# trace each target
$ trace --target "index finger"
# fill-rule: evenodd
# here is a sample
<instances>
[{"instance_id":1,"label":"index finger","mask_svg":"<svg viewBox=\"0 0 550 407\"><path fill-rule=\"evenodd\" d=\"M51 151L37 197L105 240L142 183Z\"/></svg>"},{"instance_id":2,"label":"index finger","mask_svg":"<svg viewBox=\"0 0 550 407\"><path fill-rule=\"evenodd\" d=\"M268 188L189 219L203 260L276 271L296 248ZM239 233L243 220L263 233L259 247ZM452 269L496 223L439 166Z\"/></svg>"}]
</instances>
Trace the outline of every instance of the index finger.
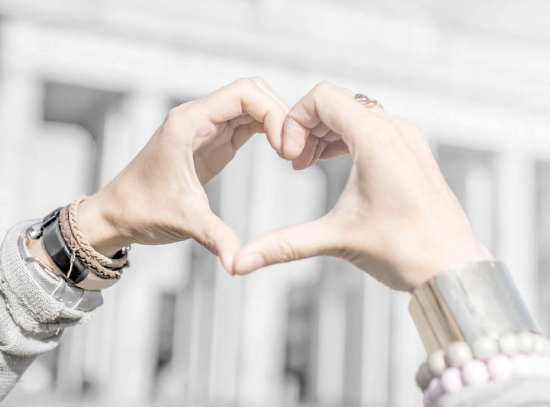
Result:
<instances>
[{"instance_id":1,"label":"index finger","mask_svg":"<svg viewBox=\"0 0 550 407\"><path fill-rule=\"evenodd\" d=\"M283 124L286 116L285 105L280 98L276 100L273 96L274 93L263 80L261 83L262 87L258 85L259 79L255 78L244 78L214 92L202 99L196 102L201 108L212 123L218 124L226 122L243 114L247 114L254 118L255 120L264 124L264 129L271 146L278 152L282 152L281 147L281 137ZM270 91L269 93L262 89L268 87Z\"/></svg>"}]
</instances>

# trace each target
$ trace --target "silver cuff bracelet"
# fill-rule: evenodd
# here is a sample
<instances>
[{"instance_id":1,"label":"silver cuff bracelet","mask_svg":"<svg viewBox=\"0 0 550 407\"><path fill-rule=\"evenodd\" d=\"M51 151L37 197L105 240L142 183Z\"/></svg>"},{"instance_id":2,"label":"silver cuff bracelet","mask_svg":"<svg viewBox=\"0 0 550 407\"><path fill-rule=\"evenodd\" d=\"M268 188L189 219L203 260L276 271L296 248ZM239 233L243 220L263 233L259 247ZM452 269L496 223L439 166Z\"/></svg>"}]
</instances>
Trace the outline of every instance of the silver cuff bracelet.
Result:
<instances>
[{"instance_id":1,"label":"silver cuff bracelet","mask_svg":"<svg viewBox=\"0 0 550 407\"><path fill-rule=\"evenodd\" d=\"M481 335L496 340L502 335L509 332L526 331L540 332L521 297L504 263L488 261L462 264L440 273L413 291L409 309L425 347L428 353L445 349L451 342L460 341L471 343Z\"/></svg>"}]
</instances>

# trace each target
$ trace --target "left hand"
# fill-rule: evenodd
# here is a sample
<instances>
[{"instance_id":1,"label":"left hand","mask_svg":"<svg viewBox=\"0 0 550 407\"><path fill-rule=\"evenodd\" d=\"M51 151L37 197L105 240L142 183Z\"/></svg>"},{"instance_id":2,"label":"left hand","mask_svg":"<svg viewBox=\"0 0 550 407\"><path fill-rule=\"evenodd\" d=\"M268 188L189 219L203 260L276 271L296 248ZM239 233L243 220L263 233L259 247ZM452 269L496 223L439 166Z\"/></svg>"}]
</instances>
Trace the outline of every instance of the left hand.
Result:
<instances>
[{"instance_id":1,"label":"left hand","mask_svg":"<svg viewBox=\"0 0 550 407\"><path fill-rule=\"evenodd\" d=\"M133 243L152 245L165 244L193 238L215 254L219 255L223 266L229 271L232 267L233 259L241 244L234 231L212 212L203 186L219 173L231 160L242 145L256 132L265 132L274 150L281 151L281 134L288 107L269 87L262 79L240 79L202 99L183 104L171 110L167 118L137 157L104 188L83 202L79 209L79 220L81 228L92 246L101 253L111 255L126 245Z\"/></svg>"}]
</instances>

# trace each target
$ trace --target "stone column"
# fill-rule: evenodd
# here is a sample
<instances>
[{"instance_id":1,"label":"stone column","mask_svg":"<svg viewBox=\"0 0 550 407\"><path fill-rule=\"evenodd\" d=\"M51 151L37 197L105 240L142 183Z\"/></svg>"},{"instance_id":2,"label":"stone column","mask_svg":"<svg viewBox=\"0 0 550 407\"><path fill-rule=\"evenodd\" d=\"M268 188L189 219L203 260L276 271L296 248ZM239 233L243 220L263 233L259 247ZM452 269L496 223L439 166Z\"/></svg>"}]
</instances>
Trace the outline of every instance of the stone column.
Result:
<instances>
[{"instance_id":1,"label":"stone column","mask_svg":"<svg viewBox=\"0 0 550 407\"><path fill-rule=\"evenodd\" d=\"M494 251L495 235L495 209L498 204L494 198L496 187L494 172L492 162L488 156L488 161L484 163L475 162L470 165L465 174L464 184L465 186L464 207L476 236L490 251Z\"/></svg>"},{"instance_id":2,"label":"stone column","mask_svg":"<svg viewBox=\"0 0 550 407\"><path fill-rule=\"evenodd\" d=\"M415 383L415 375L419 365L426 358L426 353L412 319L408 311L408 307L410 296L408 293L394 291L391 294L391 318L390 345L389 362L390 366L389 373L389 406L394 407L400 407L406 405L422 405L422 393Z\"/></svg>"},{"instance_id":3,"label":"stone column","mask_svg":"<svg viewBox=\"0 0 550 407\"><path fill-rule=\"evenodd\" d=\"M345 328L345 368L343 386L343 402L347 405L358 405L362 403L363 387L363 363L364 337L365 328L363 327L364 319L364 279L369 277L363 271L358 269L350 263L345 262L340 278L346 279L345 301L346 305Z\"/></svg>"},{"instance_id":4,"label":"stone column","mask_svg":"<svg viewBox=\"0 0 550 407\"><path fill-rule=\"evenodd\" d=\"M247 350L242 348L241 342L243 318L243 290L245 279L237 277L232 277L218 264L215 289L210 388L210 401L215 404L232 404L237 402L239 377L239 363L241 352ZM221 180L220 201L219 206L221 218L234 229L242 242L246 240L248 236L247 232L249 223L250 203L250 196L253 168L253 146L245 146L238 154L237 158L230 163L219 176Z\"/></svg>"},{"instance_id":5,"label":"stone column","mask_svg":"<svg viewBox=\"0 0 550 407\"><path fill-rule=\"evenodd\" d=\"M284 381L285 339L288 308L287 297L289 286L300 279L305 280L315 273L318 263L308 260L269 267L243 279L241 306L242 318L238 378L238 403L245 405L278 405L282 403ZM248 219L247 239L276 228L314 219L322 214L325 209L325 196L326 186L323 175L315 168L299 173L293 171L289 163L280 159L260 136L256 136L248 147L254 148L249 201L251 210Z\"/></svg>"},{"instance_id":6,"label":"stone column","mask_svg":"<svg viewBox=\"0 0 550 407\"><path fill-rule=\"evenodd\" d=\"M126 271L122 282L106 292L106 303L102 312L116 314L115 318L106 317L104 329L107 335L113 331L114 342L110 344L111 370L103 391L109 401L139 404L151 395L154 376L156 366L158 329L157 319L160 294L177 286L178 279L184 275L183 264L184 256L179 245L152 247L135 245L131 251L132 267ZM119 110L112 111L106 121L103 149L103 166L101 174L101 184L108 182L146 143L157 128L162 124L168 109L168 99L146 88L130 94L123 101Z\"/></svg>"},{"instance_id":7,"label":"stone column","mask_svg":"<svg viewBox=\"0 0 550 407\"><path fill-rule=\"evenodd\" d=\"M0 234L3 236L8 228L23 218L25 209L29 207L28 203L23 205L24 194L20 180L23 175L38 170L33 167L32 158L25 154L22 147L25 141L36 132L42 117L42 97L43 87L39 77L25 67L6 64L2 69L0 79L0 214Z\"/></svg>"},{"instance_id":8,"label":"stone column","mask_svg":"<svg viewBox=\"0 0 550 407\"><path fill-rule=\"evenodd\" d=\"M344 402L344 381L346 369L346 291L339 275L343 268L341 261L334 258L326 258L324 264L324 270L321 280L319 296L319 310L317 350L317 368L316 387L317 397L316 402L321 405L338 405Z\"/></svg>"},{"instance_id":9,"label":"stone column","mask_svg":"<svg viewBox=\"0 0 550 407\"><path fill-rule=\"evenodd\" d=\"M364 405L383 406L388 405L389 393L390 352L391 348L390 332L391 322L391 294L390 289L384 286L373 278L369 277L364 279L363 324L363 352L362 356L363 372L363 390L362 401Z\"/></svg>"},{"instance_id":10,"label":"stone column","mask_svg":"<svg viewBox=\"0 0 550 407\"><path fill-rule=\"evenodd\" d=\"M498 152L495 167L498 186L496 203L497 215L495 223L497 228L495 256L506 263L529 309L537 319L538 315L538 280L536 234L536 171L535 162L532 156L518 148Z\"/></svg>"}]
</instances>

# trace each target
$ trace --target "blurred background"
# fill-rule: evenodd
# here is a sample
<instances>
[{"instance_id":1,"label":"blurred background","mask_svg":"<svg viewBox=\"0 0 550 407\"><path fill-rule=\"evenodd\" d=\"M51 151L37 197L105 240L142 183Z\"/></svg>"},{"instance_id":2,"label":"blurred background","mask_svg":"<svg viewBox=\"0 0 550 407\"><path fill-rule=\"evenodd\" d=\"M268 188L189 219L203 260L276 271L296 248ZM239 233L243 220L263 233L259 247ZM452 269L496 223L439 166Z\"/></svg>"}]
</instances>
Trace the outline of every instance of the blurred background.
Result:
<instances>
[{"instance_id":1,"label":"blurred background","mask_svg":"<svg viewBox=\"0 0 550 407\"><path fill-rule=\"evenodd\" d=\"M426 132L446 178L469 214L479 238L502 260L508 263L521 292L547 335L550 329L550 200L550 2L543 0L382 0L194 0L0 0L0 234L20 220L40 217L80 195L89 194L109 181L144 145L172 106L200 97L240 77L262 76L291 106L320 80L328 80L378 99L387 110L417 124ZM131 267L117 286L105 292L105 304L90 324L67 331L58 350L38 359L3 405L7 406L283 406L421 406L421 393L414 385L414 374L425 353L407 310L409 294L392 292L347 263L327 257L273 267L244 278L230 278L222 269L217 259L192 241L165 247L133 247ZM331 208L346 182L350 163L346 156L297 173L272 152L262 134L249 141L223 173L207 186L213 209L246 241L268 230L316 218Z\"/></svg>"}]
</instances>

